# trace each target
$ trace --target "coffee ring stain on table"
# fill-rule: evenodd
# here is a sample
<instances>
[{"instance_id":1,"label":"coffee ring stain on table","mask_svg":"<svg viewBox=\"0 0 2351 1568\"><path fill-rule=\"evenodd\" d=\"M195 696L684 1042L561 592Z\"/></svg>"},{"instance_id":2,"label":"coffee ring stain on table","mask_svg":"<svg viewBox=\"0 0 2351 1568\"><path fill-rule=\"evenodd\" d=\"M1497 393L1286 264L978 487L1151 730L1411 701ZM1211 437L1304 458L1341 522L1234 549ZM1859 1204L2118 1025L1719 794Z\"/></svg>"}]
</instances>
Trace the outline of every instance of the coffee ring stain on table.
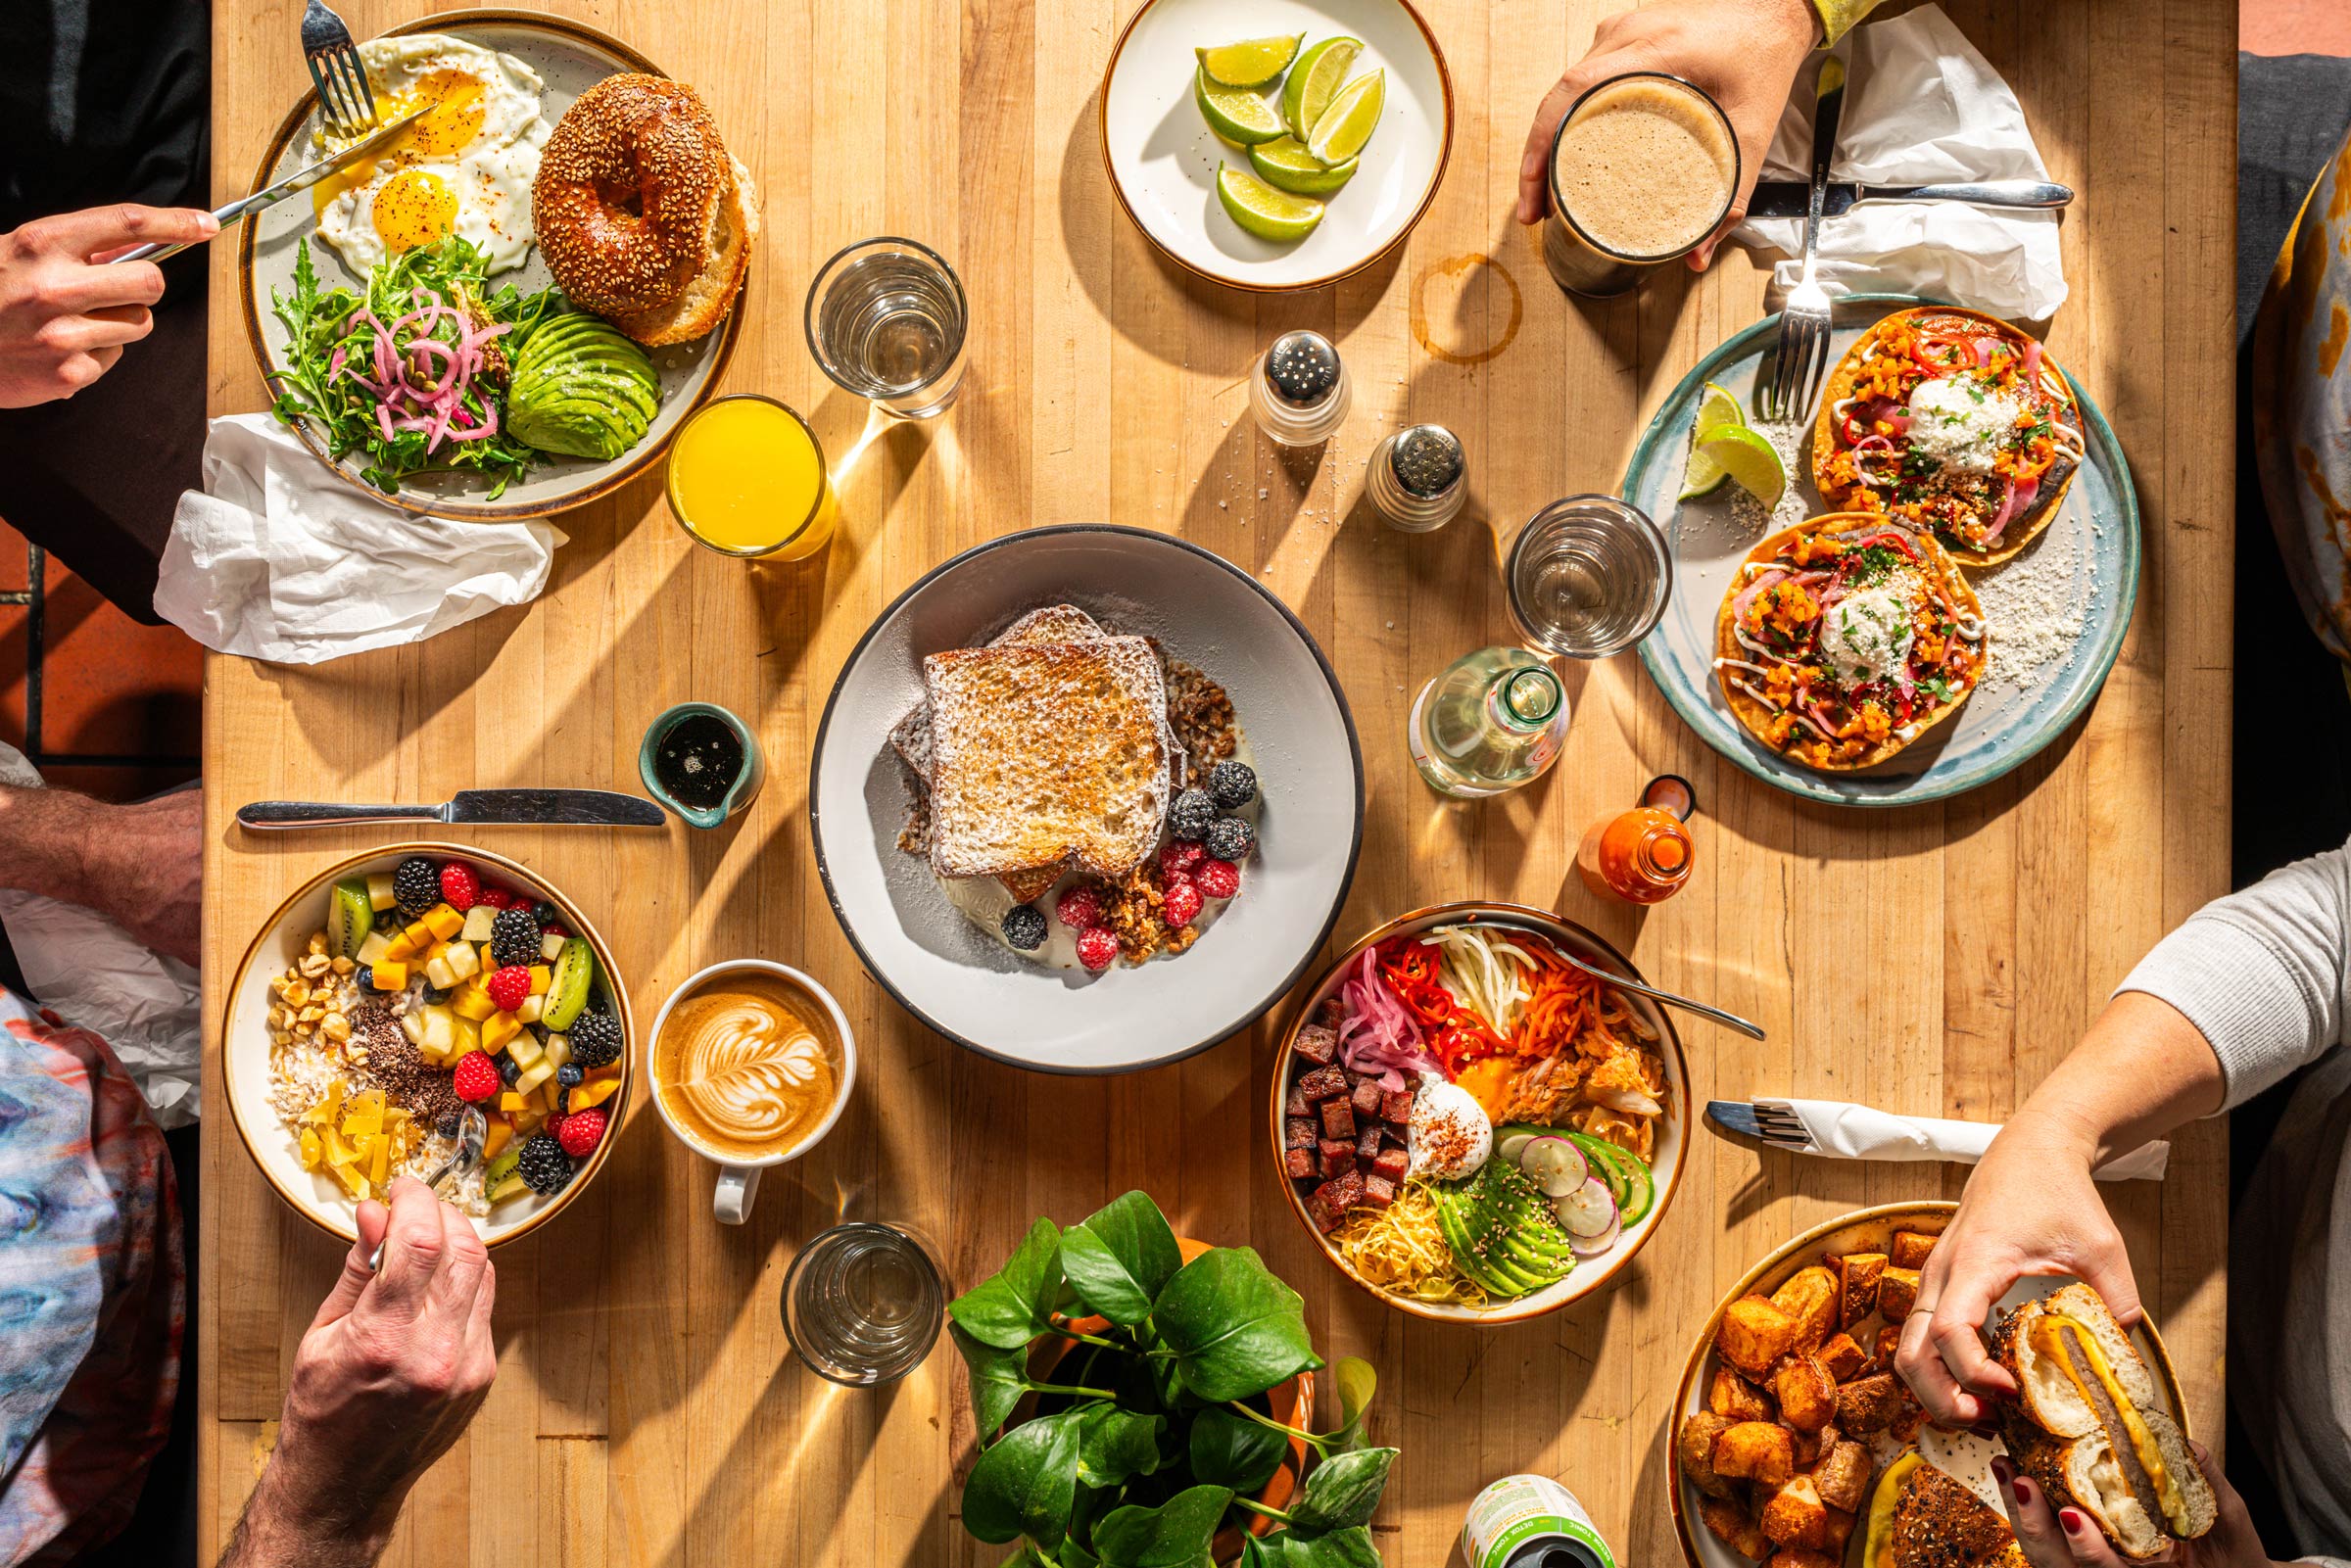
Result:
<instances>
[{"instance_id":1,"label":"coffee ring stain on table","mask_svg":"<svg viewBox=\"0 0 2351 1568\"><path fill-rule=\"evenodd\" d=\"M1413 288L1410 316L1411 333L1421 348L1437 360L1456 365L1475 365L1495 358L1509 347L1519 330L1523 313L1522 294L1510 270L1485 253L1470 252L1435 262L1416 276ZM1500 280L1510 294L1509 317L1494 341L1478 350L1466 351L1439 344L1430 329L1426 298L1430 283L1440 278L1466 278L1456 295L1457 301L1465 300L1477 285L1476 275L1489 273Z\"/></svg>"}]
</instances>

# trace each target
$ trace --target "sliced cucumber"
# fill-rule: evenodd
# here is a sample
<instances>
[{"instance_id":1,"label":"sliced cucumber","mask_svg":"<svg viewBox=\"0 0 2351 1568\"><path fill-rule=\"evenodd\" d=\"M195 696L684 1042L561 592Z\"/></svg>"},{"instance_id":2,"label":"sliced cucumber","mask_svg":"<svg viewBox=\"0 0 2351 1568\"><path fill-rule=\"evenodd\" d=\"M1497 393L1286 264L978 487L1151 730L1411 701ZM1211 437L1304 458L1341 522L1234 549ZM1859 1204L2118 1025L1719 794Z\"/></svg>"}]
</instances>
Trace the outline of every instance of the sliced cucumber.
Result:
<instances>
[{"instance_id":1,"label":"sliced cucumber","mask_svg":"<svg viewBox=\"0 0 2351 1568\"><path fill-rule=\"evenodd\" d=\"M1523 1149L1538 1135L1531 1131L1515 1131L1500 1138L1496 1146L1496 1152L1502 1159L1518 1164Z\"/></svg>"},{"instance_id":2,"label":"sliced cucumber","mask_svg":"<svg viewBox=\"0 0 2351 1568\"><path fill-rule=\"evenodd\" d=\"M566 1030L585 1009L594 984L596 968L592 946L585 938L573 937L565 940L555 961L541 1012L540 1022L551 1031Z\"/></svg>"},{"instance_id":3,"label":"sliced cucumber","mask_svg":"<svg viewBox=\"0 0 2351 1568\"><path fill-rule=\"evenodd\" d=\"M338 881L331 891L327 922L327 939L332 952L356 961L362 944L372 928L374 914L365 878L357 878Z\"/></svg>"},{"instance_id":4,"label":"sliced cucumber","mask_svg":"<svg viewBox=\"0 0 2351 1568\"><path fill-rule=\"evenodd\" d=\"M1647 1164L1633 1154L1608 1141L1590 1134L1572 1131L1566 1134L1591 1160L1597 1173L1604 1177L1612 1191L1626 1225L1634 1224L1646 1215L1655 1203L1655 1179Z\"/></svg>"}]
</instances>

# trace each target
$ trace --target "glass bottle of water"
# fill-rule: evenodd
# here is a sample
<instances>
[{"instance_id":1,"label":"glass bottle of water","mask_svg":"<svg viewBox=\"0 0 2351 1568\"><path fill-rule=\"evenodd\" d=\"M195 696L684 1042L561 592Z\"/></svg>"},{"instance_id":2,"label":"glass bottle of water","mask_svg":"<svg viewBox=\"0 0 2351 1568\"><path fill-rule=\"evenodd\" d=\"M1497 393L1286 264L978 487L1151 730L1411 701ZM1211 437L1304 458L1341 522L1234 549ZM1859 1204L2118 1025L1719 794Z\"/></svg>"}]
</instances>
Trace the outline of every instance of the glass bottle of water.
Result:
<instances>
[{"instance_id":1,"label":"glass bottle of water","mask_svg":"<svg viewBox=\"0 0 2351 1568\"><path fill-rule=\"evenodd\" d=\"M1463 656L1423 688L1413 705L1407 736L1413 760L1429 785L1443 794L1470 798L1495 795L1526 784L1549 769L1559 753L1569 723L1569 703L1558 676L1538 654L1520 647L1491 646Z\"/></svg>"}]
</instances>

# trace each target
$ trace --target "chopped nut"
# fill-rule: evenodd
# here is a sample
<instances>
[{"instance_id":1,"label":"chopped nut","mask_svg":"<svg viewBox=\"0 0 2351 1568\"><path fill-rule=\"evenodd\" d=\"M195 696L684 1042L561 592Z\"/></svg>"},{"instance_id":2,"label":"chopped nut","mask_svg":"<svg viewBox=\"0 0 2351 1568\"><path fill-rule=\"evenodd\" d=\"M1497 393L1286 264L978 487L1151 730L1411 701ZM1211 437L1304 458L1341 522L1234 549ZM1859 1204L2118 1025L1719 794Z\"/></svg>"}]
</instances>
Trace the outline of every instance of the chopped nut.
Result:
<instances>
[{"instance_id":1,"label":"chopped nut","mask_svg":"<svg viewBox=\"0 0 2351 1568\"><path fill-rule=\"evenodd\" d=\"M287 1010L282 1006L271 1006L266 1016L266 1023L270 1029L282 1032L288 1024L289 1017Z\"/></svg>"},{"instance_id":2,"label":"chopped nut","mask_svg":"<svg viewBox=\"0 0 2351 1568\"><path fill-rule=\"evenodd\" d=\"M299 962L298 969L305 978L315 979L327 973L331 962L325 955L313 953Z\"/></svg>"},{"instance_id":3,"label":"chopped nut","mask_svg":"<svg viewBox=\"0 0 2351 1568\"><path fill-rule=\"evenodd\" d=\"M333 973L339 975L346 975L352 974L357 968L355 961L346 956L338 955L332 961L330 966Z\"/></svg>"},{"instance_id":4,"label":"chopped nut","mask_svg":"<svg viewBox=\"0 0 2351 1568\"><path fill-rule=\"evenodd\" d=\"M352 1027L345 1016L340 1013L328 1013L321 1022L320 1031L326 1038L339 1042L348 1041L352 1033Z\"/></svg>"},{"instance_id":5,"label":"chopped nut","mask_svg":"<svg viewBox=\"0 0 2351 1568\"><path fill-rule=\"evenodd\" d=\"M312 955L324 955L328 950L327 937L323 931L312 933L307 944L309 953Z\"/></svg>"},{"instance_id":6,"label":"chopped nut","mask_svg":"<svg viewBox=\"0 0 2351 1568\"><path fill-rule=\"evenodd\" d=\"M346 1054L353 1063L363 1064L370 1058L366 1047L357 1044L346 1047Z\"/></svg>"},{"instance_id":7,"label":"chopped nut","mask_svg":"<svg viewBox=\"0 0 2351 1568\"><path fill-rule=\"evenodd\" d=\"M296 977L287 980L281 992L282 1001L290 1007L300 1008L309 1002L312 993L309 981Z\"/></svg>"}]
</instances>

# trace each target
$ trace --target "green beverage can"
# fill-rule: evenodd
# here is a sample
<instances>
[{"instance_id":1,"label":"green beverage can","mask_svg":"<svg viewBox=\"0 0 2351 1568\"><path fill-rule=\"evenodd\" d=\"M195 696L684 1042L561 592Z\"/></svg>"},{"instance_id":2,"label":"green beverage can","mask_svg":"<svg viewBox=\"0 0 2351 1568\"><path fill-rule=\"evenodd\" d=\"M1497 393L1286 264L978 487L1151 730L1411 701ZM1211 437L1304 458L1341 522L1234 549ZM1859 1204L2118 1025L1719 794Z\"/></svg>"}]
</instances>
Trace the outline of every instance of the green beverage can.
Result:
<instances>
[{"instance_id":1,"label":"green beverage can","mask_svg":"<svg viewBox=\"0 0 2351 1568\"><path fill-rule=\"evenodd\" d=\"M1539 1475L1515 1475L1491 1484L1471 1501L1463 1533L1463 1556L1467 1568L1616 1568L1614 1558L1575 1496L1557 1482Z\"/></svg>"}]
</instances>

